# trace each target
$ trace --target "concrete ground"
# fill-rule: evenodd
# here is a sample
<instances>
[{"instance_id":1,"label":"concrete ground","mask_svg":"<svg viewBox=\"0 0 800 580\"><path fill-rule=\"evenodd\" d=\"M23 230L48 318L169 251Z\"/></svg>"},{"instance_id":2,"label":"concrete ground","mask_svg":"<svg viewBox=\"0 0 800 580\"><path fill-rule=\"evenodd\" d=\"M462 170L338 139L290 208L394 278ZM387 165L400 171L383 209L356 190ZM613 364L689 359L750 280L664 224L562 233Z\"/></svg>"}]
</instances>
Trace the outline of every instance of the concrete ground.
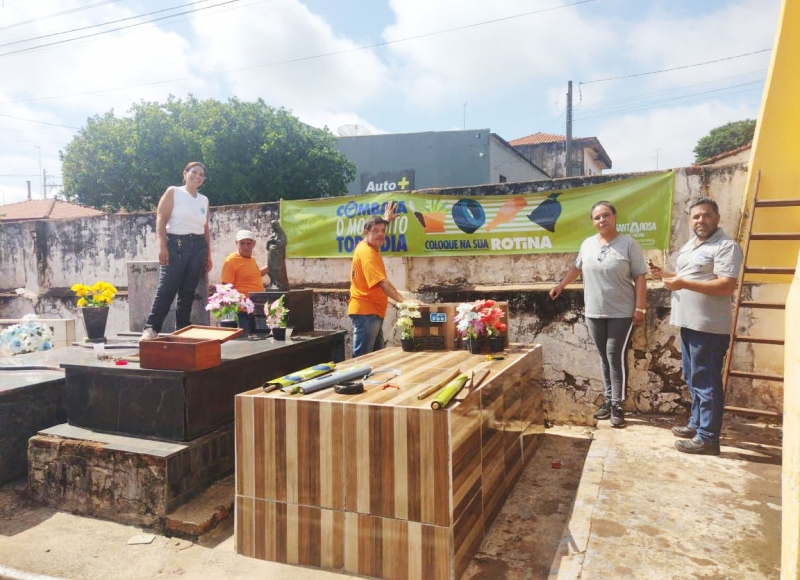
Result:
<instances>
[{"instance_id":1,"label":"concrete ground","mask_svg":"<svg viewBox=\"0 0 800 580\"><path fill-rule=\"evenodd\" d=\"M686 456L673 449L672 419L631 417L625 429L611 429L606 421L596 428L557 426L547 430L537 455L526 468L462 580L574 580L617 579L680 580L771 579L779 576L780 550L780 428L726 418L721 457ZM352 577L344 574L254 560L235 554L231 519L196 543L157 535L146 544L148 531L31 505L24 498L24 481L0 488L0 579L42 580L42 576L74 580L223 579L318 580Z\"/></svg>"}]
</instances>

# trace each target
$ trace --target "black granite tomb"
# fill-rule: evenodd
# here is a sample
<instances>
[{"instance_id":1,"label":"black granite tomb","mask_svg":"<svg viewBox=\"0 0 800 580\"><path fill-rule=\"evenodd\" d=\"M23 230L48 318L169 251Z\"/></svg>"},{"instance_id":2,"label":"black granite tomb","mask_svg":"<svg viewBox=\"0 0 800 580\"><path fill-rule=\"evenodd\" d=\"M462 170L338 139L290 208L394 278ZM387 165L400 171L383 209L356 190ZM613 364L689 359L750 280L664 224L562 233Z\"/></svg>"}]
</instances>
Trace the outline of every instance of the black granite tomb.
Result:
<instances>
[{"instance_id":1,"label":"black granite tomb","mask_svg":"<svg viewBox=\"0 0 800 580\"><path fill-rule=\"evenodd\" d=\"M68 422L72 425L96 430L176 441L189 441L234 421L234 395L258 387L268 380L318 363L344 360L345 331L317 331L302 335L295 335L288 341L277 341L271 338L257 341L235 340L222 344L222 361L220 366L195 372L143 369L133 362L124 367L101 361L62 364L66 374L67 408Z\"/></svg>"}]
</instances>

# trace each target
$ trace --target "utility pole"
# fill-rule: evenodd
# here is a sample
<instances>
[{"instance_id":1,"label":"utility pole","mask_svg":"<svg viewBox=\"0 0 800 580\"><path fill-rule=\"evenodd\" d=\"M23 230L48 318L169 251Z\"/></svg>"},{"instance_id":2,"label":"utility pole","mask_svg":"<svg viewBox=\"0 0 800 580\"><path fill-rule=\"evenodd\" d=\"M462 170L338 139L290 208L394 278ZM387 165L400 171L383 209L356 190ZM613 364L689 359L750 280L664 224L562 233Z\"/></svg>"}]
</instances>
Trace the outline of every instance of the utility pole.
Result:
<instances>
[{"instance_id":1,"label":"utility pole","mask_svg":"<svg viewBox=\"0 0 800 580\"><path fill-rule=\"evenodd\" d=\"M42 173L42 169L41 152L41 147L39 146L33 146L33 147L38 149L39 155L39 174L41 177ZM44 181L42 181L40 185L41 185L41 189L43 197L44 199L45 194Z\"/></svg>"},{"instance_id":2,"label":"utility pole","mask_svg":"<svg viewBox=\"0 0 800 580\"><path fill-rule=\"evenodd\" d=\"M655 151L656 165L656 170L660 169L659 168L659 159L661 148L658 148L653 151Z\"/></svg>"},{"instance_id":3,"label":"utility pole","mask_svg":"<svg viewBox=\"0 0 800 580\"><path fill-rule=\"evenodd\" d=\"M44 169L43 172L43 200L47 198L46 186L47 188L47 178L46 169Z\"/></svg>"},{"instance_id":4,"label":"utility pole","mask_svg":"<svg viewBox=\"0 0 800 580\"><path fill-rule=\"evenodd\" d=\"M466 107L468 103L466 101L463 105L463 128L465 131L466 127Z\"/></svg>"},{"instance_id":5,"label":"utility pole","mask_svg":"<svg viewBox=\"0 0 800 580\"><path fill-rule=\"evenodd\" d=\"M568 86L566 112L566 128L565 177L572 177L572 93L572 81L568 81Z\"/></svg>"},{"instance_id":6,"label":"utility pole","mask_svg":"<svg viewBox=\"0 0 800 580\"><path fill-rule=\"evenodd\" d=\"M31 194L31 181L29 180L26 181L27 185L27 199L30 201L32 199Z\"/></svg>"}]
</instances>

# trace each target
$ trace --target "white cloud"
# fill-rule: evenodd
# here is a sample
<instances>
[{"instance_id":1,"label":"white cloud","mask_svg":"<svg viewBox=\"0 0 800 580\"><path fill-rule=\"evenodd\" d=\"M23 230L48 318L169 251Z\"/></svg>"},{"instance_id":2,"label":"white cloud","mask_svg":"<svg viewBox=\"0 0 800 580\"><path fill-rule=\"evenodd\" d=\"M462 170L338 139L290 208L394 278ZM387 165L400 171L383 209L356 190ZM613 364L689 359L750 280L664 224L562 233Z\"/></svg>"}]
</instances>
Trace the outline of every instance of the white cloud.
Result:
<instances>
[{"instance_id":1,"label":"white cloud","mask_svg":"<svg viewBox=\"0 0 800 580\"><path fill-rule=\"evenodd\" d=\"M339 111L357 107L367 101L378 98L380 87L386 86L387 69L372 50L352 50L359 45L336 34L327 23L296 0L279 2L251 5L246 18L231 12L212 20L204 19L195 21L198 54L205 69L211 71L238 69L250 69L223 76L230 92L245 100L253 100L260 97L270 104L295 110ZM273 66L261 66L300 58L344 51L352 52Z\"/></svg>"},{"instance_id":2,"label":"white cloud","mask_svg":"<svg viewBox=\"0 0 800 580\"><path fill-rule=\"evenodd\" d=\"M437 102L464 95L483 95L501 91L513 91L524 85L532 85L546 90L546 85L556 79L563 79L564 86L572 73L590 66L597 53L610 49L614 41L614 31L600 27L586 17L579 8L563 8L391 45L390 49L408 98L419 105L435 106ZM503 0L492 2L481 0L450 0L431 2L424 0L391 0L398 22L385 30L384 37L391 41L527 13L545 7L522 0Z\"/></svg>"},{"instance_id":3,"label":"white cloud","mask_svg":"<svg viewBox=\"0 0 800 580\"><path fill-rule=\"evenodd\" d=\"M718 102L657 110L637 115L618 117L600 124L597 133L604 147L612 159L614 172L647 171L688 166L694 162L694 155L692 151L698 140L714 128L731 121L754 117L752 111L740 106L731 106Z\"/></svg>"}]
</instances>

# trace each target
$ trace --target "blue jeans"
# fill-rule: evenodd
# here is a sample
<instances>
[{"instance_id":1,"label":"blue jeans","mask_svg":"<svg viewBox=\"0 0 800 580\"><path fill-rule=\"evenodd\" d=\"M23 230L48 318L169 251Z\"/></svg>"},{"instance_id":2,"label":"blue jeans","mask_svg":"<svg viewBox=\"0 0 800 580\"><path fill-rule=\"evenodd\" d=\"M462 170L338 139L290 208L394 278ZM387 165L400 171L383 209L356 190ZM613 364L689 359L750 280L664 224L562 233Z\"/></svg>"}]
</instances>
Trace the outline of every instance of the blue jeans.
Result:
<instances>
[{"instance_id":1,"label":"blue jeans","mask_svg":"<svg viewBox=\"0 0 800 580\"><path fill-rule=\"evenodd\" d=\"M681 335L683 374L691 395L691 413L688 426L696 430L699 438L706 443L718 443L722 425L724 403L722 377L724 358L729 345L730 336L703 332L681 327Z\"/></svg>"},{"instance_id":2,"label":"blue jeans","mask_svg":"<svg viewBox=\"0 0 800 580\"><path fill-rule=\"evenodd\" d=\"M353 358L361 356L377 350L382 350L385 346L385 341L382 332L382 328L383 318L376 315L350 315L354 327L353 340Z\"/></svg>"},{"instance_id":3,"label":"blue jeans","mask_svg":"<svg viewBox=\"0 0 800 580\"><path fill-rule=\"evenodd\" d=\"M159 281L152 307L145 324L145 328L152 328L157 334L160 330L177 293L176 319L176 330L189 326L191 312L197 286L201 277L205 271L208 251L205 235L190 234L182 236L167 234L167 247L169 255L169 265L160 265Z\"/></svg>"}]
</instances>

